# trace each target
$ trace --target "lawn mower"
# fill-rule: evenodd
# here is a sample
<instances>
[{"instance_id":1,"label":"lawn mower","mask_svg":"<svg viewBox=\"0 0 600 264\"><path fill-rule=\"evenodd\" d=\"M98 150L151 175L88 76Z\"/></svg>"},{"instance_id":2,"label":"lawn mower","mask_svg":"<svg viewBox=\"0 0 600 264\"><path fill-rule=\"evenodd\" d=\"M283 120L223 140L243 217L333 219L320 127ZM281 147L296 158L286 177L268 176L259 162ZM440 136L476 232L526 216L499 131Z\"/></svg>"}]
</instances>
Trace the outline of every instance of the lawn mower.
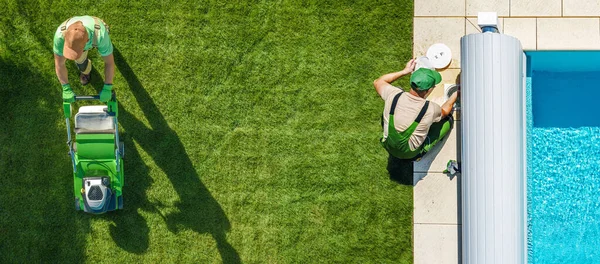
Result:
<instances>
[{"instance_id":1,"label":"lawn mower","mask_svg":"<svg viewBox=\"0 0 600 264\"><path fill-rule=\"evenodd\" d=\"M75 141L72 142L70 121L72 109L72 104L64 101L63 106L67 130L69 153L72 163L74 182L74 201L76 210L82 210L89 213L99 214L123 208L122 188L124 184L124 174L123 167L124 145L119 140L117 103L114 91L111 98L105 105L97 105L81 106L74 119ZM75 96L75 101L90 100L99 100L99 96Z\"/></svg>"}]
</instances>

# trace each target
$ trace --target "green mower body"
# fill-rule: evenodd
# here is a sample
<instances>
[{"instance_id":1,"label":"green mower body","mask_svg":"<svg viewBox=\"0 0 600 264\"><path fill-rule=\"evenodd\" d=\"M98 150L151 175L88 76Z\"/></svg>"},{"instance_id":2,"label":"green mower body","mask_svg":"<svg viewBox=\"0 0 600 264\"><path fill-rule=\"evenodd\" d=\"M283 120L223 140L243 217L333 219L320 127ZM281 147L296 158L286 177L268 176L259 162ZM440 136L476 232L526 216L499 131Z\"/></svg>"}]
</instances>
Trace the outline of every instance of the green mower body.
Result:
<instances>
[{"instance_id":1,"label":"green mower body","mask_svg":"<svg viewBox=\"0 0 600 264\"><path fill-rule=\"evenodd\" d=\"M81 106L75 117L75 141L72 140L70 123L71 115L71 103L63 103L68 137L67 143L73 167L74 191L74 199L75 209L90 213L98 214L123 208L123 201L122 190L124 182L123 160L124 150L124 144L119 141L117 101L114 92L111 100L105 105ZM99 96L75 96L75 100L98 100Z\"/></svg>"}]
</instances>

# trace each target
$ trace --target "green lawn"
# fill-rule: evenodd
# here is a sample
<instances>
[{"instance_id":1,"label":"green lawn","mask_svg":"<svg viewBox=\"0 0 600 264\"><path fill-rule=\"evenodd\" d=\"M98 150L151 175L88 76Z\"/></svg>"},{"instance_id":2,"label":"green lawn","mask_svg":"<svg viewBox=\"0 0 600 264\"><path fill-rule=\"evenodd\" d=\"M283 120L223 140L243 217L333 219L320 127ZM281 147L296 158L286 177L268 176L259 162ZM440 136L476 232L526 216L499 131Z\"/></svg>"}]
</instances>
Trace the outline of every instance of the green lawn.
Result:
<instances>
[{"instance_id":1,"label":"green lawn","mask_svg":"<svg viewBox=\"0 0 600 264\"><path fill-rule=\"evenodd\" d=\"M0 263L76 262L201 263L332 263L412 263L412 186L398 184L388 178L386 151L378 145L383 104L372 87L372 81L384 73L402 69L411 55L413 2L409 0L363 1L142 1L87 1L79 5L63 2L2 0L0 22L0 241ZM125 210L94 216L74 210L71 165L67 152L65 127L61 107L61 89L53 69L52 37L57 26L69 16L87 14L99 16L110 25L117 67L114 85L120 104L120 126L125 144ZM95 79L92 85L80 87L74 63L68 63L70 81L76 94L94 94L102 87L103 64L96 51L91 51Z\"/></svg>"}]
</instances>

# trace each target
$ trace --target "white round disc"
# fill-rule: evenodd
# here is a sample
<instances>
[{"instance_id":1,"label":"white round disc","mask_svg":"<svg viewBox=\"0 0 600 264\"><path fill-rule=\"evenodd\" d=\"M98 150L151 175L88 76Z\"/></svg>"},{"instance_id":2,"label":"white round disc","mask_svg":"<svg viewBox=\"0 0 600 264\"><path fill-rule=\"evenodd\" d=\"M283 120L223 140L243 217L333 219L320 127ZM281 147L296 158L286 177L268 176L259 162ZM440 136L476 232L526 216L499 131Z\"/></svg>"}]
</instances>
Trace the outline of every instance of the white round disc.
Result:
<instances>
[{"instance_id":1,"label":"white round disc","mask_svg":"<svg viewBox=\"0 0 600 264\"><path fill-rule=\"evenodd\" d=\"M447 45L441 43L437 43L429 47L426 54L429 60L436 69L444 68L448 66L450 63L452 59L452 55L450 49Z\"/></svg>"},{"instance_id":2,"label":"white round disc","mask_svg":"<svg viewBox=\"0 0 600 264\"><path fill-rule=\"evenodd\" d=\"M436 68L433 65L426 56L422 56L418 58L417 57L416 62L415 71L421 68L434 69Z\"/></svg>"}]
</instances>

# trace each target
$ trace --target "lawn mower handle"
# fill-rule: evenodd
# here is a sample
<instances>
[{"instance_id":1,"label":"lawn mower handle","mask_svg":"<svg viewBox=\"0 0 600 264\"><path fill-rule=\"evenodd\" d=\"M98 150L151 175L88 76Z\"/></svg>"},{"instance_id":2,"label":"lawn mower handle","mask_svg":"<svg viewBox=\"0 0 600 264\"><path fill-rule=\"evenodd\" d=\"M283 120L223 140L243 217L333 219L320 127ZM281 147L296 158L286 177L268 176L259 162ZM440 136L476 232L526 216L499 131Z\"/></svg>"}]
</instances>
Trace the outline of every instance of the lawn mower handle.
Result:
<instances>
[{"instance_id":1,"label":"lawn mower handle","mask_svg":"<svg viewBox=\"0 0 600 264\"><path fill-rule=\"evenodd\" d=\"M91 95L85 95L77 96L77 95L73 98L75 98L75 101L88 100L99 100L100 98L100 96L98 95L93 96Z\"/></svg>"}]
</instances>

